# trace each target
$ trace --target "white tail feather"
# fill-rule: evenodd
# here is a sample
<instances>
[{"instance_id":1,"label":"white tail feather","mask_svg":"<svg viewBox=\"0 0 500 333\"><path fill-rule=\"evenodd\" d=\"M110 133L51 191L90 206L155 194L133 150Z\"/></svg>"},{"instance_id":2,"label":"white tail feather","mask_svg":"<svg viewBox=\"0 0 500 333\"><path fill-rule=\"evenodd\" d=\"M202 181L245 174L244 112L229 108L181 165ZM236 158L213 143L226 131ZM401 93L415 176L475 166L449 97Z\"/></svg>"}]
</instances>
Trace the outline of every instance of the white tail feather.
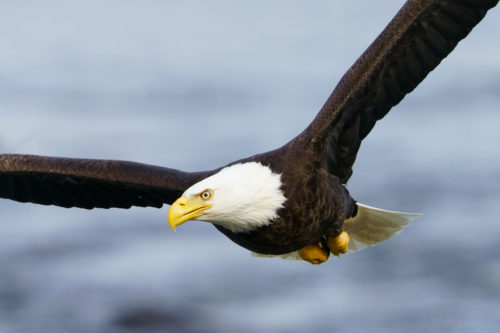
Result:
<instances>
[{"instance_id":1,"label":"white tail feather","mask_svg":"<svg viewBox=\"0 0 500 333\"><path fill-rule=\"evenodd\" d=\"M386 240L397 234L414 219L421 216L423 214L408 213L384 210L357 203L358 209L357 215L353 218L345 220L344 225L344 230L349 234L350 238L349 248L348 252L354 252L376 244Z\"/></svg>"}]
</instances>

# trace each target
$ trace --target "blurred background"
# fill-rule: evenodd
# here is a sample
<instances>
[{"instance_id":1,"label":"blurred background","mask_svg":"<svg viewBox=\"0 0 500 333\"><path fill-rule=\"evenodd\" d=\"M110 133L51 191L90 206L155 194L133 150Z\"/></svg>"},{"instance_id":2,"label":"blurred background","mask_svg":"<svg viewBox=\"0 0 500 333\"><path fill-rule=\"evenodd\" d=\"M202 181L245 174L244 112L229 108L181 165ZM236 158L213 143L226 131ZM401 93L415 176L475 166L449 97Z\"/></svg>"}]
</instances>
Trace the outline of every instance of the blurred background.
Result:
<instances>
[{"instance_id":1,"label":"blurred background","mask_svg":"<svg viewBox=\"0 0 500 333\"><path fill-rule=\"evenodd\" d=\"M64 209L0 200L0 332L302 332L306 331L393 332L492 332L500 326L500 225L498 210L500 199L500 42L500 11L495 8L437 69L378 125L363 143L348 189L358 201L377 207L425 214L398 236L378 246L315 266L302 262L255 258L220 234L209 223L189 222L173 234L166 221L167 209L96 210ZM189 170L210 169L247 156L282 146L309 124L342 75L396 13L404 1L229 1L142 1L118 0L50 1L0 1L0 152L131 160Z\"/></svg>"}]
</instances>

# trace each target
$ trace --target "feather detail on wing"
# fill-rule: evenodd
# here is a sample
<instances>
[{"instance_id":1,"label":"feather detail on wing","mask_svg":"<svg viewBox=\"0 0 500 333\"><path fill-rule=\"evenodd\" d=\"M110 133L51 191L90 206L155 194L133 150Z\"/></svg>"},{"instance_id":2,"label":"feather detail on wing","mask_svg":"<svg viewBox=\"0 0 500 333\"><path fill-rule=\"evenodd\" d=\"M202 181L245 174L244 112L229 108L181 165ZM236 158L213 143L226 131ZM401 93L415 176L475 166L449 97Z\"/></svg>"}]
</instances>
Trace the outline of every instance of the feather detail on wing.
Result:
<instances>
[{"instance_id":1,"label":"feather detail on wing","mask_svg":"<svg viewBox=\"0 0 500 333\"><path fill-rule=\"evenodd\" d=\"M342 183L346 183L352 173L352 168L361 142L374 126L376 121L385 116L390 109L401 101L406 94L410 92L454 49L458 42L467 36L474 26L482 20L488 10L497 4L499 0L409 0L377 38L346 73L309 127L289 144L313 145L316 152L323 156L323 163L329 171L339 177Z\"/></svg>"},{"instance_id":2,"label":"feather detail on wing","mask_svg":"<svg viewBox=\"0 0 500 333\"><path fill-rule=\"evenodd\" d=\"M60 158L29 155L7 155L0 155L0 197L23 202L30 202L45 205L54 205L68 208L75 207L88 209L99 208L129 208L133 206L145 207L150 206L159 208L164 204L170 204L174 201L190 186L200 180L214 173L212 172L188 173L177 170L126 161Z\"/></svg>"}]
</instances>

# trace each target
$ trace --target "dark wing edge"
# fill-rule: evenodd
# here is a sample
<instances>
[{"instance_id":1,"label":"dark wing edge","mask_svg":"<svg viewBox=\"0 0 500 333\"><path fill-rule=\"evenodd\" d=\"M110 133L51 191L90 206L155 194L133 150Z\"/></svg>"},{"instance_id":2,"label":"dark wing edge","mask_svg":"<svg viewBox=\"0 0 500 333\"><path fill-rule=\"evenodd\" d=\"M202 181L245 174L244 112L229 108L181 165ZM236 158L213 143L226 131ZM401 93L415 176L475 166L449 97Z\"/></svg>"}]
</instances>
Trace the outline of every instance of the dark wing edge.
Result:
<instances>
[{"instance_id":1,"label":"dark wing edge","mask_svg":"<svg viewBox=\"0 0 500 333\"><path fill-rule=\"evenodd\" d=\"M2 154L0 158L0 197L21 202L28 202L46 205L54 205L67 208L76 207L88 209L99 208L129 208L133 206L146 207L150 206L159 208L166 204L171 204L190 186L214 173L213 171L190 173L172 169L126 161L81 159L51 157L31 155Z\"/></svg>"},{"instance_id":2,"label":"dark wing edge","mask_svg":"<svg viewBox=\"0 0 500 333\"><path fill-rule=\"evenodd\" d=\"M458 42L467 36L474 26L480 22L488 10L497 4L499 0L409 0L377 38L346 73L309 127L292 142L301 142L312 143L316 152L324 157L323 161L328 171L339 177L342 182L346 183L352 173L352 167L361 143L374 126L376 122L386 115L389 110L401 101L406 94L410 92L454 49Z\"/></svg>"}]
</instances>

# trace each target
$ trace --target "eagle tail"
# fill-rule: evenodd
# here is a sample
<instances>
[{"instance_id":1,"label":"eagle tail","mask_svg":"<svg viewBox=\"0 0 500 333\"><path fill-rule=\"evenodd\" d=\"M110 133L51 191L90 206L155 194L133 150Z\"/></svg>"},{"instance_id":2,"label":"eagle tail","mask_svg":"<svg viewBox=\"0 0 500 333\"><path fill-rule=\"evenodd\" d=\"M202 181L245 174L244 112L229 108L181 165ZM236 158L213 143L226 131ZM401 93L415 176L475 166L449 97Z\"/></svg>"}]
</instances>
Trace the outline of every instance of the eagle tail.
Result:
<instances>
[{"instance_id":1,"label":"eagle tail","mask_svg":"<svg viewBox=\"0 0 500 333\"><path fill-rule=\"evenodd\" d=\"M384 241L396 235L414 219L423 215L416 213L408 213L385 210L357 203L358 211L355 217L345 220L344 225L344 230L350 235L350 241L348 247L348 253L357 251ZM252 253L252 255L258 257L279 257L283 259L294 260L301 260L297 250L293 252L280 255L268 255Z\"/></svg>"},{"instance_id":2,"label":"eagle tail","mask_svg":"<svg viewBox=\"0 0 500 333\"><path fill-rule=\"evenodd\" d=\"M408 213L385 210L357 203L358 211L355 217L345 220L344 225L344 229L350 236L349 248L348 252L354 252L376 244L386 240L397 234L415 218L422 216L422 214Z\"/></svg>"}]
</instances>

